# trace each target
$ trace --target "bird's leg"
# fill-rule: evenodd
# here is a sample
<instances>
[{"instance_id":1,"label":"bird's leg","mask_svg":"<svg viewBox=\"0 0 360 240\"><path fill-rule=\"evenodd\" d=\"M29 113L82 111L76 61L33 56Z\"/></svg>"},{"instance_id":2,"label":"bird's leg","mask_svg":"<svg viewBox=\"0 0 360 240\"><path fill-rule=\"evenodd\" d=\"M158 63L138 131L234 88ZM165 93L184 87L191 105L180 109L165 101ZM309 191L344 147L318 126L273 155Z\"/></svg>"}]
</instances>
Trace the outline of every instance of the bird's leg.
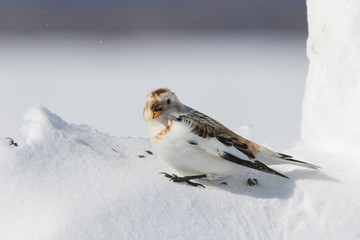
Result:
<instances>
[{"instance_id":1,"label":"bird's leg","mask_svg":"<svg viewBox=\"0 0 360 240\"><path fill-rule=\"evenodd\" d=\"M189 176L180 177L174 174L169 174L164 172L160 172L160 174L164 174L166 176L164 177L170 178L170 181L177 182L182 183L180 182L185 182L192 186L197 187L197 186L201 186L205 188L205 186L201 184L192 182L189 180L196 179L207 178L206 174L199 175Z\"/></svg>"},{"instance_id":2,"label":"bird's leg","mask_svg":"<svg viewBox=\"0 0 360 240\"><path fill-rule=\"evenodd\" d=\"M257 179L253 178L249 178L247 181L248 185L250 186L254 186L258 184L258 183Z\"/></svg>"}]
</instances>

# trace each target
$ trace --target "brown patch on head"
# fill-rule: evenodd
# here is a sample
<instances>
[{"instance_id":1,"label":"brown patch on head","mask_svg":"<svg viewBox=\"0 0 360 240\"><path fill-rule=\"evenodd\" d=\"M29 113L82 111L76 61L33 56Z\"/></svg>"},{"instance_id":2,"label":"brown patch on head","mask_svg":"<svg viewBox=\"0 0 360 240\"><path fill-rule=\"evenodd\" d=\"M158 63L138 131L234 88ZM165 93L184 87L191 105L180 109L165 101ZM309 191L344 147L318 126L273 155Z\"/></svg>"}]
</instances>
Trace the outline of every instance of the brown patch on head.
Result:
<instances>
[{"instance_id":1,"label":"brown patch on head","mask_svg":"<svg viewBox=\"0 0 360 240\"><path fill-rule=\"evenodd\" d=\"M162 94L167 92L171 92L169 89L165 88L160 88L151 92L152 96L158 96Z\"/></svg>"},{"instance_id":2,"label":"brown patch on head","mask_svg":"<svg viewBox=\"0 0 360 240\"><path fill-rule=\"evenodd\" d=\"M157 142L163 139L165 136L171 129L173 125L173 122L169 124L166 128L161 131L155 136L151 139L155 142Z\"/></svg>"},{"instance_id":3,"label":"brown patch on head","mask_svg":"<svg viewBox=\"0 0 360 240\"><path fill-rule=\"evenodd\" d=\"M152 91L147 95L143 112L143 116L146 116L146 119L150 120L150 114L156 110L161 110L168 115L169 113L174 114L181 111L183 106L179 101L176 96L175 93L171 92L169 89L165 88L159 88L159 89ZM156 107L157 105L159 109L151 109L155 107Z\"/></svg>"}]
</instances>

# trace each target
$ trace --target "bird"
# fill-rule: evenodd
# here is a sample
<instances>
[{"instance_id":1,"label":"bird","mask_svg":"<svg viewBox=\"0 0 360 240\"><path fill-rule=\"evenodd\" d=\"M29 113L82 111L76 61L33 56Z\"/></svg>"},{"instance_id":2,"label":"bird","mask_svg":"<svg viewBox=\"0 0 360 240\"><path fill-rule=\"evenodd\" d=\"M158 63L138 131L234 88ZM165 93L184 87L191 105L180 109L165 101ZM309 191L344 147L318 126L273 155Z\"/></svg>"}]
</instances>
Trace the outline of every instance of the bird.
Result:
<instances>
[{"instance_id":1,"label":"bird","mask_svg":"<svg viewBox=\"0 0 360 240\"><path fill-rule=\"evenodd\" d=\"M183 176L161 172L163 174L172 181L180 183L183 182L195 187L199 186L204 187L204 185L191 181L197 179L205 179L210 180L221 179L246 169L253 169L285 178L289 178L281 173L269 167L268 165L283 164L291 164L317 170L321 167L312 164L294 159L292 156L271 150L247 139L235 133L221 123L210 117L180 102L176 94L167 88L160 88L152 91L147 95L143 112L143 118L149 134L151 143L156 153L170 166ZM247 182L251 186L256 185L258 180L249 178Z\"/></svg>"}]
</instances>

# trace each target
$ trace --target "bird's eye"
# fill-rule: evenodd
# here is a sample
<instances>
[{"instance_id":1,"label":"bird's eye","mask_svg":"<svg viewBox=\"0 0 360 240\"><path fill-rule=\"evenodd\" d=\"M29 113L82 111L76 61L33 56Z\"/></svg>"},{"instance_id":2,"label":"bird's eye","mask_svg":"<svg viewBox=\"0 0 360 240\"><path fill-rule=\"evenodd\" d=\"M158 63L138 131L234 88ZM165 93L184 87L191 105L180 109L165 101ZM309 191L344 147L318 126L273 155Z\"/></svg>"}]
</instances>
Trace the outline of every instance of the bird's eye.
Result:
<instances>
[{"instance_id":1,"label":"bird's eye","mask_svg":"<svg viewBox=\"0 0 360 240\"><path fill-rule=\"evenodd\" d=\"M167 104L171 104L171 100L169 98L167 101Z\"/></svg>"}]
</instances>

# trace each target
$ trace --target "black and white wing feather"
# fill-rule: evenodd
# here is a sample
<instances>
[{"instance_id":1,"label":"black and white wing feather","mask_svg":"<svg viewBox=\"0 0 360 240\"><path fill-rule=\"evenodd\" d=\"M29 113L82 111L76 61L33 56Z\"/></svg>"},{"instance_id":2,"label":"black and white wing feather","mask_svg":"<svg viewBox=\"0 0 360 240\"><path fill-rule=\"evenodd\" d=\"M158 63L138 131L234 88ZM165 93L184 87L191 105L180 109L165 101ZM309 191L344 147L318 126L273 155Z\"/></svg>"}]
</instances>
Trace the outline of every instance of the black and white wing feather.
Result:
<instances>
[{"instance_id":1,"label":"black and white wing feather","mask_svg":"<svg viewBox=\"0 0 360 240\"><path fill-rule=\"evenodd\" d=\"M220 158L246 167L287 178L286 176L272 169L255 159L260 150L260 146L236 134L217 121L208 116L197 111L189 108L189 111L180 115L176 120L177 121L187 125L195 136L194 139L190 139L187 143L206 151L212 155ZM208 144L201 144L205 139Z\"/></svg>"}]
</instances>

